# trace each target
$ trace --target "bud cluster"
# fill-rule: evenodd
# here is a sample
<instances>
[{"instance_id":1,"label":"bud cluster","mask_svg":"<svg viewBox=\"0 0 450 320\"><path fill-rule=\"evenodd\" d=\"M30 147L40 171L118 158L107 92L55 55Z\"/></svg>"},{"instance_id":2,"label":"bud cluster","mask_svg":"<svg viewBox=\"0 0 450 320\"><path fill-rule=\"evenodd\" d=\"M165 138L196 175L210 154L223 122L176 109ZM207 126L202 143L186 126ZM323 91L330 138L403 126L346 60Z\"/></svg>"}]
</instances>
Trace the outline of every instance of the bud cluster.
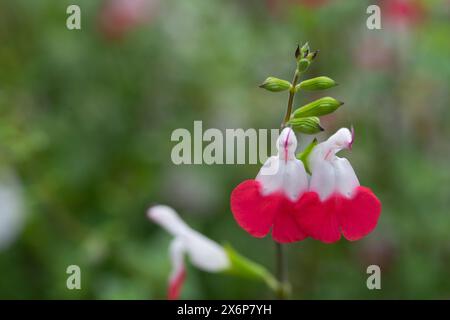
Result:
<instances>
[{"instance_id":1,"label":"bud cluster","mask_svg":"<svg viewBox=\"0 0 450 320\"><path fill-rule=\"evenodd\" d=\"M321 125L319 117L325 115L329 114L337 110L344 103L331 97L324 97L297 108L292 113L293 100L296 93L300 91L315 91L328 89L338 85L335 81L329 77L325 76L321 76L301 81L300 83L297 83L300 77L309 67L318 54L319 50L312 51L308 43L305 43L302 47L298 46L295 51L296 67L293 82L273 77L269 77L259 86L271 92L289 91L289 98L287 111L283 126L290 125L295 131L306 134L315 134L324 130Z\"/></svg>"}]
</instances>

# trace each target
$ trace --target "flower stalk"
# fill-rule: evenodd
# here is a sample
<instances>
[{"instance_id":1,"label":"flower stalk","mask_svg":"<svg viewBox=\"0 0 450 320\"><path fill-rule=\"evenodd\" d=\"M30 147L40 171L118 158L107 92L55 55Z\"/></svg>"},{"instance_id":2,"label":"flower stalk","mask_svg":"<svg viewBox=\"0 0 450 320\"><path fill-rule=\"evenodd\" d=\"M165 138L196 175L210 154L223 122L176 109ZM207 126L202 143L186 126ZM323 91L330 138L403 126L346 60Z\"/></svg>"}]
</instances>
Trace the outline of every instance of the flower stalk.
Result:
<instances>
[{"instance_id":1,"label":"flower stalk","mask_svg":"<svg viewBox=\"0 0 450 320\"><path fill-rule=\"evenodd\" d=\"M249 180L242 183L234 189L231 196L232 210L236 220L246 231L255 236L260 237L268 233L271 228L273 237L275 241L276 269L277 281L279 285L276 295L280 299L288 299L291 289L288 277L287 258L282 243L300 241L308 236L300 232L287 231L287 225L282 226L270 219L261 223L259 219L261 212L273 217L282 213L277 212L277 207L292 206L292 201L297 203L302 201L301 195L308 190L308 181L306 177L306 170L311 173L308 163L309 156L316 145L317 141L310 144L302 153L290 157L290 153L296 152L297 142L293 131L305 134L315 134L325 130L320 123L319 117L336 111L343 103L331 97L324 97L297 108L293 112L293 106L295 95L300 90L312 91L329 89L337 85L335 81L327 76L323 76L307 79L299 83L301 75L307 71L313 60L317 57L318 51L311 51L308 42L301 47L297 46L295 52L296 68L291 82L274 77L269 77L259 86L264 89L273 92L289 91L287 106L281 125L282 132L277 143L278 155L271 157L258 174L255 180ZM286 169L268 173L263 170L267 165L276 164ZM293 211L303 211L296 207ZM248 207L253 207L252 211L248 211Z\"/></svg>"},{"instance_id":2,"label":"flower stalk","mask_svg":"<svg viewBox=\"0 0 450 320\"><path fill-rule=\"evenodd\" d=\"M285 249L281 243L275 242L276 257L277 271L277 275L278 281L280 285L277 290L276 295L278 299L282 300L289 299L291 291L291 286L288 277L287 257L284 252L284 248Z\"/></svg>"},{"instance_id":3,"label":"flower stalk","mask_svg":"<svg viewBox=\"0 0 450 320\"><path fill-rule=\"evenodd\" d=\"M295 88L298 82L300 75L300 73L297 65L297 67L294 74L293 79L291 83L291 87L289 91L289 95L287 107L285 116L283 121L281 125L281 128L287 127L286 126L291 116L293 103L296 92Z\"/></svg>"}]
</instances>

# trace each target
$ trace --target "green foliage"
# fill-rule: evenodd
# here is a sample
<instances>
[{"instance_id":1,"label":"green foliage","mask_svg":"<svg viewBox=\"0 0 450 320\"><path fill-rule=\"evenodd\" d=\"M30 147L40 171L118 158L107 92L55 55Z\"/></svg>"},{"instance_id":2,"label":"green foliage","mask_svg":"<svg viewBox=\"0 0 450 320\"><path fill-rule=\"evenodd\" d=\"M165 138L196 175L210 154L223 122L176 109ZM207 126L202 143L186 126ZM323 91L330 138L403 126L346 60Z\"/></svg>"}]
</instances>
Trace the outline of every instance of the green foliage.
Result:
<instances>
[{"instance_id":1,"label":"green foliage","mask_svg":"<svg viewBox=\"0 0 450 320\"><path fill-rule=\"evenodd\" d=\"M399 30L385 22L382 30L367 30L364 21L367 1L329 1L319 7L307 8L296 1L281 3L275 13L261 1L163 0L148 22L131 29L120 39L109 39L98 29L101 2L88 0L60 1L1 0L0 21L0 167L13 169L24 188L26 223L18 239L0 254L0 298L58 299L155 298L164 299L171 266L168 254L169 236L146 220L145 212L150 203L165 203L177 208L194 227L217 241L230 239L238 251L272 271L273 245L271 239L253 239L237 227L229 210L229 193L242 179L253 177L258 166L175 166L170 160L172 130L192 127L193 120L204 120L204 127L278 128L287 96L263 94L253 86L271 73L290 79L294 63L291 50L296 41L309 41L322 52L309 66L307 77L329 75L341 84L332 92L346 100L346 107L320 120L329 133L354 123L357 133L352 153L343 153L351 162L362 185L371 187L383 203L383 211L376 231L363 241L349 243L343 240L331 247L309 239L288 246L293 298L312 299L368 298L373 299L424 298L449 298L450 280L448 276L450 216L448 212L450 185L448 138L450 134L450 49L448 19L442 4L421 1L428 13L423 23ZM263 283L244 284L241 278L216 276L189 268L183 299L265 299L273 297ZM79 4L82 11L82 31L68 31L65 26L67 4ZM365 285L367 265L378 264L382 270L382 291L368 291ZM78 264L82 271L82 291L68 291L65 286L67 265ZM316 92L299 91L296 106L321 97ZM299 136L300 150L306 141Z\"/></svg>"}]
</instances>

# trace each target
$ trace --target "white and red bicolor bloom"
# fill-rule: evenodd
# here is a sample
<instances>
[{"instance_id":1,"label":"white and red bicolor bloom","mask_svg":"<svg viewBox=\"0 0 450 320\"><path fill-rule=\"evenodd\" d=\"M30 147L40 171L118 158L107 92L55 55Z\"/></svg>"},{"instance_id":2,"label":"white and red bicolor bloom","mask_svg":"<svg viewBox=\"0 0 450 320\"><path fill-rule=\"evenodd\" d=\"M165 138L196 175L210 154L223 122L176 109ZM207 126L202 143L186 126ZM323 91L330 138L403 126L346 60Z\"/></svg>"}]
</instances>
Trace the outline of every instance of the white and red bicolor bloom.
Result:
<instances>
[{"instance_id":1,"label":"white and red bicolor bloom","mask_svg":"<svg viewBox=\"0 0 450 320\"><path fill-rule=\"evenodd\" d=\"M147 214L149 218L169 232L174 238L170 246L170 256L172 263L172 271L169 278L168 299L178 299L186 274L184 263L184 257L188 256L192 264L203 271L212 272L220 272L225 271L230 268L231 263L227 254L223 247L188 226L178 215L172 208L162 205L157 205L148 209Z\"/></svg>"},{"instance_id":2,"label":"white and red bicolor bloom","mask_svg":"<svg viewBox=\"0 0 450 320\"><path fill-rule=\"evenodd\" d=\"M247 180L239 184L233 191L231 195L231 209L235 219L242 228L255 237L263 237L267 235L272 227L272 236L277 242L284 243L303 240L307 235L300 229L295 216L302 206L303 201L302 196L308 189L308 178L303 163L295 157L295 151L298 143L292 128L284 128L277 141L278 155L270 157L265 163L254 180Z\"/></svg>"},{"instance_id":3,"label":"white and red bicolor bloom","mask_svg":"<svg viewBox=\"0 0 450 320\"><path fill-rule=\"evenodd\" d=\"M337 157L336 153L343 149L351 149L355 134L347 128L341 128L326 141L319 144L314 148L309 158L312 175L310 181L309 192L305 194L302 208L297 215L297 221L303 231L313 238L326 243L331 243L339 240L342 233L345 238L352 241L357 240L365 236L375 228L381 211L381 203L370 189L360 186L358 179L349 161L344 158Z\"/></svg>"}]
</instances>

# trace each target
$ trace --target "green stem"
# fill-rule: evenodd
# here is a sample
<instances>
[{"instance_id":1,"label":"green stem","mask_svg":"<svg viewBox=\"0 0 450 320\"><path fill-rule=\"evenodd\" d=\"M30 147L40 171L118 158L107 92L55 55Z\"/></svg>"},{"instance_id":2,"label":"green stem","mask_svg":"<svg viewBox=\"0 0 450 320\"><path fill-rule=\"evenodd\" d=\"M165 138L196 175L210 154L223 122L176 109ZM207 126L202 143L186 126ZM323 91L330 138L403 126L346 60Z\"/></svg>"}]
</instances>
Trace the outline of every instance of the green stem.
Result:
<instances>
[{"instance_id":1,"label":"green stem","mask_svg":"<svg viewBox=\"0 0 450 320\"><path fill-rule=\"evenodd\" d=\"M290 293L290 284L288 278L288 274L286 257L283 248L282 244L276 242L276 272L278 280L280 284L280 288L277 292L278 299L287 299ZM299 70L297 65L291 84L286 112L284 119L281 125L281 129L285 127L291 116L294 99L296 91L295 88L298 82L300 74Z\"/></svg>"},{"instance_id":2,"label":"green stem","mask_svg":"<svg viewBox=\"0 0 450 320\"><path fill-rule=\"evenodd\" d=\"M279 284L279 287L276 293L278 299L283 300L287 299L290 294L290 284L288 278L288 272L286 256L282 244L275 242L276 250L276 272Z\"/></svg>"},{"instance_id":3,"label":"green stem","mask_svg":"<svg viewBox=\"0 0 450 320\"><path fill-rule=\"evenodd\" d=\"M299 76L300 74L297 68L296 68L289 93L288 103L286 113L283 121L281 127L284 128L289 120L292 112L292 108L295 94L296 93L295 88L299 79Z\"/></svg>"}]
</instances>

